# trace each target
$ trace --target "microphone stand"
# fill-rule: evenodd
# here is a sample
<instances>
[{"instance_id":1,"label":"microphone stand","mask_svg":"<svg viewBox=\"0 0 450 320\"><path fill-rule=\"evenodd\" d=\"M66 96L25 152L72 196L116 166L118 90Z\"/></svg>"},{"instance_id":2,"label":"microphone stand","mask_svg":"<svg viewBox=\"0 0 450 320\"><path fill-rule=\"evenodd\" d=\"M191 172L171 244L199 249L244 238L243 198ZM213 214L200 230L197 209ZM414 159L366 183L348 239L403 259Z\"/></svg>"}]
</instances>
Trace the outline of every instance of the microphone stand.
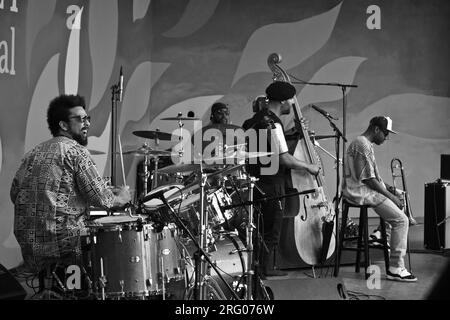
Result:
<instances>
[{"instance_id":1,"label":"microphone stand","mask_svg":"<svg viewBox=\"0 0 450 320\"><path fill-rule=\"evenodd\" d=\"M116 166L117 144L116 139L117 133L116 135L117 127L117 116L118 102L120 102L120 88L119 84L115 84L110 88L112 92L111 101L111 148L110 155L111 161L110 165L111 185L116 186Z\"/></svg>"},{"instance_id":2,"label":"microphone stand","mask_svg":"<svg viewBox=\"0 0 450 320\"><path fill-rule=\"evenodd\" d=\"M342 166L345 171L345 159L346 143L347 141L345 137L346 135L346 103L347 105L346 98L346 94L347 88L355 88L359 87L356 85L337 83L316 83L310 82L303 81L299 82L292 82L292 84L314 85L317 86L329 86L340 87L342 91L343 127L343 134L339 130L340 135L343 139L342 147L344 156L342 158ZM338 233L339 227L338 223L339 211L339 201L341 197L339 189L340 185L337 185L335 214L336 216L336 242L337 250L340 250L339 245L339 231ZM334 275L337 276L337 261L335 261L335 268ZM337 147L339 147L339 141L336 142ZM339 178L339 169L336 170ZM333 122L332 126L337 129ZM339 168L339 162L338 162L337 168ZM337 162L340 159L337 157ZM338 156L339 154L338 150L337 152Z\"/></svg>"},{"instance_id":3,"label":"microphone stand","mask_svg":"<svg viewBox=\"0 0 450 320\"><path fill-rule=\"evenodd\" d=\"M340 210L339 207L341 194L340 196L340 139L341 137L345 144L346 141L347 143L347 139L335 124L330 117L326 117L328 120L335 133L335 139L336 147L335 145L336 155L336 190L334 199L335 207L335 222L336 226L335 239L335 243L337 250L335 257L337 257L340 249L339 246L339 223L338 219ZM338 265L338 260L339 259L335 258L334 269L334 276L337 277ZM323 260L325 261L326 259L327 252L324 252L325 256ZM342 159L343 164L344 159Z\"/></svg>"}]
</instances>

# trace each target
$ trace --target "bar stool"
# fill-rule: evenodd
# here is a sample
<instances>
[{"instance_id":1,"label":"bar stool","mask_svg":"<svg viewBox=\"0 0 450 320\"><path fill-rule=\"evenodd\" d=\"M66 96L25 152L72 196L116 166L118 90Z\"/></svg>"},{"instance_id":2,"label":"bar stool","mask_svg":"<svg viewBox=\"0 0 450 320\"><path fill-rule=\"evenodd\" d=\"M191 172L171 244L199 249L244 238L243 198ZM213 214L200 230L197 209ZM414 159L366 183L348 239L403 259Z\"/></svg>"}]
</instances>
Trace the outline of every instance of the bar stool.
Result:
<instances>
[{"instance_id":1,"label":"bar stool","mask_svg":"<svg viewBox=\"0 0 450 320\"><path fill-rule=\"evenodd\" d=\"M369 205L357 205L349 202L345 199L343 199L343 210L341 226L337 256L337 269L334 276L337 276L339 272L342 250L357 251L356 260L355 272L359 273L360 269L360 265L361 251L364 255L365 279L369 277L367 270L370 264L369 248L382 249L384 252L385 267L387 272L389 265L389 254L387 242L386 228L384 220L380 217L381 232L382 240L382 246L374 246L369 244L368 221L368 211ZM360 208L359 227L358 236L344 238L346 225L347 225L348 213L350 208ZM345 247L344 245L345 241L350 241L353 240L357 240L357 247Z\"/></svg>"}]
</instances>

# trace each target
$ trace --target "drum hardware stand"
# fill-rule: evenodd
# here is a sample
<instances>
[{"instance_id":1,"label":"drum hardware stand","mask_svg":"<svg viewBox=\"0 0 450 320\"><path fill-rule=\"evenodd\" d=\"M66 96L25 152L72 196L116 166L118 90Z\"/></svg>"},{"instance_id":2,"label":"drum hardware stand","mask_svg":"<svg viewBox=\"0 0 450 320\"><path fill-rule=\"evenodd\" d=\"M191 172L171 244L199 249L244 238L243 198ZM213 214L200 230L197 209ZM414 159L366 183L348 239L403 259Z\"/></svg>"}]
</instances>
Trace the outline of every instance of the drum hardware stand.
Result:
<instances>
[{"instance_id":1,"label":"drum hardware stand","mask_svg":"<svg viewBox=\"0 0 450 320\"><path fill-rule=\"evenodd\" d=\"M317 192L313 189L291 194L286 195L279 197L267 197L263 191L256 185L257 178L248 176L249 184L249 201L243 201L239 204L235 204L221 207L221 210L226 210L238 207L240 206L245 208L249 216L247 224L246 240L247 244L247 269L245 273L246 277L247 290L246 299L249 300L258 299L258 289L263 290L264 296L269 297L266 289L259 276L259 272L255 269L259 268L259 262L254 264L254 258L253 251L254 253L253 240L253 229L257 229L258 239L259 241L259 228L256 227L253 220L254 204L259 202L277 200L287 197ZM264 197L254 200L253 195L255 186ZM250 208L247 210L246 205ZM259 260L259 254L258 257L258 262ZM266 245L262 242L264 246Z\"/></svg>"},{"instance_id":2,"label":"drum hardware stand","mask_svg":"<svg viewBox=\"0 0 450 320\"><path fill-rule=\"evenodd\" d=\"M195 299L203 299L205 298L203 281L199 281L204 274L199 271L205 270L205 263L202 261L206 260L209 265L213 268L221 280L225 285L231 293L236 300L240 300L236 293L226 281L221 274L218 269L216 265L211 261L210 256L206 253L201 244L203 242L198 242L187 227L186 227L172 207L167 201L163 194L160 197L160 198L170 211L180 227L184 230L198 250L194 253L195 263L194 267L195 273L195 280L194 293ZM201 240L205 239L205 237L201 237ZM205 178L204 182L206 183L206 174ZM205 236L207 236L206 233L205 231ZM203 264L203 269L201 269L202 267Z\"/></svg>"},{"instance_id":3,"label":"drum hardware stand","mask_svg":"<svg viewBox=\"0 0 450 320\"><path fill-rule=\"evenodd\" d=\"M253 220L253 192L257 179L253 177L249 177L250 182L249 193L249 201L252 203L249 207L248 212L248 218L246 238L247 246L247 265L245 275L246 275L247 291L247 300L253 300L254 296L252 298L253 292L253 286L252 288L253 282L254 273L253 254L253 230L255 227Z\"/></svg>"}]
</instances>

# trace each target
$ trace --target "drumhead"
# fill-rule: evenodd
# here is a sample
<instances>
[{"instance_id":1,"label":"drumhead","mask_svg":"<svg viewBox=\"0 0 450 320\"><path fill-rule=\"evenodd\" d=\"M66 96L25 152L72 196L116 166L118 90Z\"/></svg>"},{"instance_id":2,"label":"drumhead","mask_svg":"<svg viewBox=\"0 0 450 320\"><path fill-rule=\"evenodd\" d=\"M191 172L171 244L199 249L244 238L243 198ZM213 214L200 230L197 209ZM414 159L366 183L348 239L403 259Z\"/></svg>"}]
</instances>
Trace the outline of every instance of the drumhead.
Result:
<instances>
[{"instance_id":1,"label":"drumhead","mask_svg":"<svg viewBox=\"0 0 450 320\"><path fill-rule=\"evenodd\" d=\"M129 223L137 221L140 217L132 217L124 215L120 215L122 216L109 216L96 219L95 220L96 223L104 225L114 224L118 224Z\"/></svg>"},{"instance_id":2,"label":"drumhead","mask_svg":"<svg viewBox=\"0 0 450 320\"><path fill-rule=\"evenodd\" d=\"M172 186L172 189L169 190L164 193L164 197L167 199L171 198L169 202L181 199L181 195L180 190L184 188L184 185L178 184L170 184L168 185L161 186L156 188L150 192L144 197L146 197L150 196L158 192L162 189L169 187L167 186ZM156 198L155 198L143 203L145 208L150 210L157 209L165 204L160 199Z\"/></svg>"},{"instance_id":3,"label":"drumhead","mask_svg":"<svg viewBox=\"0 0 450 320\"><path fill-rule=\"evenodd\" d=\"M180 211L182 211L194 204L200 201L200 194L191 194L179 204Z\"/></svg>"}]
</instances>

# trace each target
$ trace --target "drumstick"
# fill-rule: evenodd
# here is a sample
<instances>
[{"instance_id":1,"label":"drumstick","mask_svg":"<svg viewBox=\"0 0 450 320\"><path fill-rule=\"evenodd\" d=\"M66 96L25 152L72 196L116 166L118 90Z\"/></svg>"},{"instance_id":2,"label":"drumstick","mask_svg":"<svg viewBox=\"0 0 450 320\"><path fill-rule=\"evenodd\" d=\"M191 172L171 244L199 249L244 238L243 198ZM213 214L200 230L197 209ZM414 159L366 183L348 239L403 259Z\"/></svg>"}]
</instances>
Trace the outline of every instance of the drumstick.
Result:
<instances>
[{"instance_id":1,"label":"drumstick","mask_svg":"<svg viewBox=\"0 0 450 320\"><path fill-rule=\"evenodd\" d=\"M119 148L121 161L121 167L122 171L123 179L124 186L126 186L126 181L124 169L123 154L122 150L122 146L121 142L120 135L118 135Z\"/></svg>"}]
</instances>

